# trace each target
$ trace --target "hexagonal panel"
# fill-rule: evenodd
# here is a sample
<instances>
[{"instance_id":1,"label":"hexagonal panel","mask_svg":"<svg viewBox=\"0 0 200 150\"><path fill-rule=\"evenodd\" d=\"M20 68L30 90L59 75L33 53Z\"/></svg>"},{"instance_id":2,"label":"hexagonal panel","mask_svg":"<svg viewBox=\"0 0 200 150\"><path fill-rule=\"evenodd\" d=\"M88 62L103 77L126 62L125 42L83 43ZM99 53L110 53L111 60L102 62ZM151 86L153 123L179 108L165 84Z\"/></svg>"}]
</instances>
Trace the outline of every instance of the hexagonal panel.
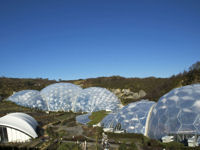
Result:
<instances>
[{"instance_id":1,"label":"hexagonal panel","mask_svg":"<svg viewBox=\"0 0 200 150\"><path fill-rule=\"evenodd\" d=\"M188 124L190 125L181 125L181 126L177 133L182 134L196 134L198 132L196 128L195 129L194 125Z\"/></svg>"},{"instance_id":2,"label":"hexagonal panel","mask_svg":"<svg viewBox=\"0 0 200 150\"><path fill-rule=\"evenodd\" d=\"M181 126L181 124L179 120L174 118L174 119L169 118L167 122L166 121L166 126L167 132L168 134L177 133L177 132Z\"/></svg>"},{"instance_id":3,"label":"hexagonal panel","mask_svg":"<svg viewBox=\"0 0 200 150\"><path fill-rule=\"evenodd\" d=\"M198 115L194 123L195 128L197 129L200 134L200 115Z\"/></svg>"},{"instance_id":4,"label":"hexagonal panel","mask_svg":"<svg viewBox=\"0 0 200 150\"><path fill-rule=\"evenodd\" d=\"M192 111L193 110L188 109L184 108L186 109L181 110L179 115L178 116L178 120L179 120L181 124L193 124L196 119L197 115L197 113Z\"/></svg>"}]
</instances>

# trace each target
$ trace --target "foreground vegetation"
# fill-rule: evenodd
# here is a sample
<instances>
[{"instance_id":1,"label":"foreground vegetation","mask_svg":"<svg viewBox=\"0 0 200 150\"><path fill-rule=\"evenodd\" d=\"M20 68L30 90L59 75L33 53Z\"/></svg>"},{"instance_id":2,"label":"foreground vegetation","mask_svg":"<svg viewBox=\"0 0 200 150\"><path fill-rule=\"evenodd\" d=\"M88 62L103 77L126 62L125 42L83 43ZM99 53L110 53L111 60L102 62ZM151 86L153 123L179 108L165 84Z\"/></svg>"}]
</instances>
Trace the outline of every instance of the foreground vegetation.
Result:
<instances>
[{"instance_id":1,"label":"foreground vegetation","mask_svg":"<svg viewBox=\"0 0 200 150\"><path fill-rule=\"evenodd\" d=\"M173 142L167 143L163 143L157 140L151 139L146 137L141 134L125 133L120 134L116 133L108 133L108 135L109 139L113 140L117 143L120 143L119 150L164 150L162 149L169 150L200 150L200 147L190 148L192 147L185 146L181 143Z\"/></svg>"},{"instance_id":2,"label":"foreground vegetation","mask_svg":"<svg viewBox=\"0 0 200 150\"><path fill-rule=\"evenodd\" d=\"M5 101L0 102L0 116L6 115L7 113L16 112L24 112L32 116L39 122L40 126L39 134L39 138L35 139L30 142L26 143L6 144L1 144L0 149L14 149L19 150L24 149L41 149L56 150L54 149L63 150L61 149L70 150L81 150L81 144L87 141L88 143L88 150L102 149L101 141L103 129L99 127L94 128L90 126L86 126L76 123L75 118L78 114L71 112L54 112L46 113L42 111L19 106L11 102ZM180 143L172 142L173 143L164 144L159 141L147 138L141 134L131 134L125 133L121 134L113 133L107 133L109 140L110 145L110 150L163 150L164 147L167 150L200 150L200 147L192 148L187 147ZM100 117L93 123L99 122L97 120L104 116L106 112L100 112L92 114Z\"/></svg>"}]
</instances>

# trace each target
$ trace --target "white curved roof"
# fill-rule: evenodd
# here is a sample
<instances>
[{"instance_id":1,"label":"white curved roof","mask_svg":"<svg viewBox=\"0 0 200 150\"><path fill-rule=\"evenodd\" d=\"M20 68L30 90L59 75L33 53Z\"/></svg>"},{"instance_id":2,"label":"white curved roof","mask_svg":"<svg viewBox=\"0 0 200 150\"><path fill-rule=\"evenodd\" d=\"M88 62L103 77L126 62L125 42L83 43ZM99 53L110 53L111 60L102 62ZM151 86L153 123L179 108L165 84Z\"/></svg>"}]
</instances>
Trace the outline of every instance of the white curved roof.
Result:
<instances>
[{"instance_id":1,"label":"white curved roof","mask_svg":"<svg viewBox=\"0 0 200 150\"><path fill-rule=\"evenodd\" d=\"M7 126L21 131L25 133L33 138L39 137L38 136L35 130L36 130L36 128L38 124L36 120L30 116L24 113L12 113L10 114L9 114L0 118L0 125L3 126Z\"/></svg>"}]
</instances>

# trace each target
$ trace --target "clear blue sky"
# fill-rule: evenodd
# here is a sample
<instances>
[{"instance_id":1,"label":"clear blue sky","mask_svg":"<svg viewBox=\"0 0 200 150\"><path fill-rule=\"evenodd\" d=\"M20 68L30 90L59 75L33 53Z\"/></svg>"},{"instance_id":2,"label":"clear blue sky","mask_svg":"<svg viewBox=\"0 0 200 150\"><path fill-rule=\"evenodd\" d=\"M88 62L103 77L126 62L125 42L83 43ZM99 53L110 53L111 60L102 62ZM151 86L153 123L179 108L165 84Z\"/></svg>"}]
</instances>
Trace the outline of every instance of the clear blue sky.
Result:
<instances>
[{"instance_id":1,"label":"clear blue sky","mask_svg":"<svg viewBox=\"0 0 200 150\"><path fill-rule=\"evenodd\" d=\"M118 75L126 77L146 77L150 76L163 77L168 77L183 71L200 59L200 0L53 0L0 0L0 76L27 78L35 78L39 77L43 78L56 79L60 78L65 80L94 77Z\"/></svg>"}]
</instances>

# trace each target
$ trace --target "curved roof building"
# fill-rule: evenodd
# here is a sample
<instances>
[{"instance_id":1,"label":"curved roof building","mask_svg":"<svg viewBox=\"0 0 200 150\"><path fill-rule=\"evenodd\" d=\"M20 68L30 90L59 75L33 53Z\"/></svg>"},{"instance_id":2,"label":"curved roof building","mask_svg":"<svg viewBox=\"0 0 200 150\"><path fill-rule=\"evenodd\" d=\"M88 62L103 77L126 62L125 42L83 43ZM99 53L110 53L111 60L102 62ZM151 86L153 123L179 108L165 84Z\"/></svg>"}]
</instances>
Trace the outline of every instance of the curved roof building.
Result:
<instances>
[{"instance_id":1,"label":"curved roof building","mask_svg":"<svg viewBox=\"0 0 200 150\"><path fill-rule=\"evenodd\" d=\"M76 99L80 92L81 92L82 88L76 85L69 83L56 83L48 86L41 90L41 95L43 99L47 104L49 106L47 106L49 111L68 111L73 110L73 106L75 105Z\"/></svg>"},{"instance_id":2,"label":"curved roof building","mask_svg":"<svg viewBox=\"0 0 200 150\"><path fill-rule=\"evenodd\" d=\"M27 107L36 108L44 110L47 110L47 105L46 103L42 98L39 91L35 90L24 90L17 92L12 95L13 96L8 97L8 101L9 100L16 103L16 104Z\"/></svg>"},{"instance_id":3,"label":"curved roof building","mask_svg":"<svg viewBox=\"0 0 200 150\"><path fill-rule=\"evenodd\" d=\"M152 107L155 103L156 102L146 100L142 100L140 101L128 104L129 105L125 106L120 110L116 113L112 113L108 115L101 121L101 125L107 128L114 128L117 130L122 129L129 133L141 133L145 135L147 133L148 127L148 123L149 113Z\"/></svg>"},{"instance_id":4,"label":"curved roof building","mask_svg":"<svg viewBox=\"0 0 200 150\"><path fill-rule=\"evenodd\" d=\"M36 129L38 125L37 121L35 119L28 115L24 113L12 113L10 114L9 114L0 118L0 137L1 142L25 142L30 140L30 139L38 137L37 132L36 134Z\"/></svg>"},{"instance_id":5,"label":"curved roof building","mask_svg":"<svg viewBox=\"0 0 200 150\"><path fill-rule=\"evenodd\" d=\"M115 96L115 94L104 88L96 87L92 87L84 89L83 89L79 95L78 96L76 100L76 105L75 103L74 111L92 112L101 110L105 110L114 111L118 110L120 104L121 104L119 99Z\"/></svg>"},{"instance_id":6,"label":"curved roof building","mask_svg":"<svg viewBox=\"0 0 200 150\"><path fill-rule=\"evenodd\" d=\"M161 97L157 104L154 108L152 112L149 124L148 136L152 138L159 139L166 135L177 134L200 134L200 84L193 84L195 85L190 85L179 88L177 88L173 90Z\"/></svg>"}]
</instances>

